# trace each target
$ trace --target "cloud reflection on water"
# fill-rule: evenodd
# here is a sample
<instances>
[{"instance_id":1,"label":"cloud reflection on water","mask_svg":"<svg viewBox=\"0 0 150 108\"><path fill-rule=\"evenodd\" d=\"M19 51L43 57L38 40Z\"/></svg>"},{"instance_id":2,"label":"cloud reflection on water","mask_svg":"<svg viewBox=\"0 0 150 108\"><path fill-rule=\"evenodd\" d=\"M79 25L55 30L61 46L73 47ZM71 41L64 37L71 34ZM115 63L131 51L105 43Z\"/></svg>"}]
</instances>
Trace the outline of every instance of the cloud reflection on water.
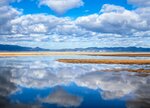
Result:
<instances>
[{"instance_id":1,"label":"cloud reflection on water","mask_svg":"<svg viewBox=\"0 0 150 108\"><path fill-rule=\"evenodd\" d=\"M120 72L114 73L116 72L101 72L100 70L116 68L123 68L121 67L130 68L140 68L140 66L132 65L92 65L87 64L83 65L69 64L60 63L53 61L41 61L43 60L35 61L25 61L9 60L11 61L0 62L0 93L1 101L0 103L3 103L1 98L6 99L5 97L8 96L13 93L17 90L17 86L28 88L34 88L39 89L48 88L52 88L56 86L64 85L66 86L70 84L70 83L74 83L78 86L81 87L85 87L94 90L98 90L103 99L107 100L112 99L121 98L132 95L135 98L127 100L127 107L132 108L133 104L133 103L139 102L143 103L139 105L137 106L144 106L144 108L146 108L146 105L150 105L150 92L149 88L150 88L149 84L150 80L150 74L145 77L140 76L136 75L137 73ZM61 89L56 91L55 92L44 99L41 99L41 102L46 102L53 104L55 104L66 107L71 106L75 106L75 107L79 106L82 101L82 98L77 96L71 95L64 91L64 90ZM65 100L62 101L62 99L57 97L61 97L62 95ZM144 102L146 104L142 105ZM145 66L141 66L142 68Z\"/></svg>"},{"instance_id":2,"label":"cloud reflection on water","mask_svg":"<svg viewBox=\"0 0 150 108\"><path fill-rule=\"evenodd\" d=\"M81 102L83 101L82 97L76 96L72 94L69 93L62 88L60 87L57 88L48 96L39 100L41 101L39 102L51 104L55 104L59 106L68 107L76 107L80 106Z\"/></svg>"},{"instance_id":3,"label":"cloud reflection on water","mask_svg":"<svg viewBox=\"0 0 150 108\"><path fill-rule=\"evenodd\" d=\"M10 99L8 99L9 95L14 93L18 91L18 89L15 83L11 81L12 77L12 71L11 73L12 68L0 68L0 108L40 108L40 106L36 104L24 104L19 102L15 103L12 103Z\"/></svg>"}]
</instances>

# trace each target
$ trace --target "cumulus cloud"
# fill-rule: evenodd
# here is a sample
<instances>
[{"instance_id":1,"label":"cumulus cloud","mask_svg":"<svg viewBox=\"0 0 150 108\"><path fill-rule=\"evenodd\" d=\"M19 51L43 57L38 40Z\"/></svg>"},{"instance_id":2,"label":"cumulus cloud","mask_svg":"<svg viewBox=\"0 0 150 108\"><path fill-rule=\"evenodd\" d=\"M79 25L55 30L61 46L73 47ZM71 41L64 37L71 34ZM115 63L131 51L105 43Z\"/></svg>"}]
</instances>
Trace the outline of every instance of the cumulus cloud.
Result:
<instances>
[{"instance_id":1,"label":"cumulus cloud","mask_svg":"<svg viewBox=\"0 0 150 108\"><path fill-rule=\"evenodd\" d=\"M112 5L108 4L104 4L102 7L102 10L101 8L100 13L109 13L110 12L121 13L125 11L125 8L120 6Z\"/></svg>"},{"instance_id":2,"label":"cumulus cloud","mask_svg":"<svg viewBox=\"0 0 150 108\"><path fill-rule=\"evenodd\" d=\"M1 43L5 41L7 43L11 44L11 42L25 41L27 42L31 41L36 42L46 42L53 41L57 42L76 41L87 41L91 40L91 42L96 41L97 41L96 44L100 46L108 47L113 44L114 46L118 46L122 45L122 40L128 42L123 46L133 46L137 45L146 47L149 46L149 43L146 43L149 35L150 27L150 22L149 15L150 17L149 7L139 7L134 10L128 10L123 7L114 5L107 4L103 5L99 13L97 13L85 16L79 17L75 19L73 19L69 17L58 17L53 15L43 14L44 13L38 14L31 14L23 15L21 11L9 5L10 2L13 2L17 0L7 0L5 1L1 1L0 4L0 10L1 14L0 19L0 31L1 37L0 39ZM42 3L49 3L49 1L45 0L43 0L39 2ZM67 1L69 2L65 2L65 5L74 2L71 0ZM59 5L64 1L60 0L62 1L57 1ZM60 8L64 8L65 6L57 6ZM50 2L50 4L55 4L56 0L55 2L53 1L54 2ZM141 37L145 37L140 41L137 39L141 39ZM115 40L113 43L109 43L113 40ZM131 42L130 40L134 41L135 42ZM66 11L68 10L64 10L62 11ZM78 1L76 0L76 1L74 3ZM43 5L45 4L40 4ZM73 5L68 5L71 6Z\"/></svg>"},{"instance_id":3,"label":"cumulus cloud","mask_svg":"<svg viewBox=\"0 0 150 108\"><path fill-rule=\"evenodd\" d=\"M89 30L102 33L113 33L125 35L126 34L131 34L138 31L144 31L148 29L148 25L146 21L142 19L139 15L132 11L126 10L125 8L118 6L105 4L102 8L100 12L102 13L100 14L95 14L87 16L85 16L77 18L76 22L77 24L78 25L88 30Z\"/></svg>"},{"instance_id":4,"label":"cumulus cloud","mask_svg":"<svg viewBox=\"0 0 150 108\"><path fill-rule=\"evenodd\" d=\"M150 1L148 0L128 0L129 3L137 6L137 9L134 10L137 14L143 18L143 20L147 21L148 24L150 24L150 18L149 20L150 12ZM150 28L149 27L149 29L150 29Z\"/></svg>"},{"instance_id":5,"label":"cumulus cloud","mask_svg":"<svg viewBox=\"0 0 150 108\"><path fill-rule=\"evenodd\" d=\"M17 34L51 34L68 35L81 35L87 33L85 32L87 31L83 30L76 25L75 25L74 21L72 21L69 17L65 17L61 18L51 15L41 14L38 14L34 15L24 15L20 17L16 18L13 20L12 20L10 24L12 25L12 33Z\"/></svg>"},{"instance_id":6,"label":"cumulus cloud","mask_svg":"<svg viewBox=\"0 0 150 108\"><path fill-rule=\"evenodd\" d=\"M69 10L75 8L85 5L84 4L82 0L40 0L40 5L46 5L50 8L56 12L60 14L64 13Z\"/></svg>"},{"instance_id":7,"label":"cumulus cloud","mask_svg":"<svg viewBox=\"0 0 150 108\"><path fill-rule=\"evenodd\" d=\"M21 14L21 12L14 8L10 6L9 5L10 2L13 2L13 0L8 0L4 1L6 0L1 0L0 3L0 14L1 12L0 19L0 34L10 34L11 32L11 28L12 30L11 26L10 21L11 23L11 20L15 18L19 15Z\"/></svg>"},{"instance_id":8,"label":"cumulus cloud","mask_svg":"<svg viewBox=\"0 0 150 108\"><path fill-rule=\"evenodd\" d=\"M150 6L150 1L148 0L128 0L129 3L135 5L145 7L146 6Z\"/></svg>"},{"instance_id":9,"label":"cumulus cloud","mask_svg":"<svg viewBox=\"0 0 150 108\"><path fill-rule=\"evenodd\" d=\"M69 22L69 19L67 18L60 18L50 15L41 14L38 14L34 15L25 15L17 18L11 21L12 27L12 32L16 34L18 33L19 34L40 34L40 33L44 34L48 33L53 29L57 27L57 25L60 25L65 24Z\"/></svg>"},{"instance_id":10,"label":"cumulus cloud","mask_svg":"<svg viewBox=\"0 0 150 108\"><path fill-rule=\"evenodd\" d=\"M92 31L88 31L77 26L73 20L70 19L72 18L66 17L61 18L51 15L41 14L37 14L35 15L24 15L16 18L12 20L11 19L10 25L11 23L11 33L14 34L8 37L13 37L11 38L15 40L17 40L16 41L20 39L21 41L25 40L40 41L53 41L57 42L69 40L75 41L81 40L77 38L86 38L86 36L91 37L93 33ZM6 38L8 39L10 38Z\"/></svg>"},{"instance_id":11,"label":"cumulus cloud","mask_svg":"<svg viewBox=\"0 0 150 108\"><path fill-rule=\"evenodd\" d=\"M137 8L135 11L140 17L148 23L149 26L150 24L150 18L149 20L150 12L150 7L140 7L142 8ZM150 31L150 28L148 28L149 29Z\"/></svg>"}]
</instances>

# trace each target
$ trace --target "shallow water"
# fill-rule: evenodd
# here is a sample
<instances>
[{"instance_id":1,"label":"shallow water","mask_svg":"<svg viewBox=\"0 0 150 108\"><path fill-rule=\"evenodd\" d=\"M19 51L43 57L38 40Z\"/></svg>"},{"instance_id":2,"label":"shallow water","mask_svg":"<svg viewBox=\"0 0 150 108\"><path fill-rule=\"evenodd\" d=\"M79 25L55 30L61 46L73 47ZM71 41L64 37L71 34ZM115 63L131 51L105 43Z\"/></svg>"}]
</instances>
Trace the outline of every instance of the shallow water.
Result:
<instances>
[{"instance_id":1,"label":"shallow water","mask_svg":"<svg viewBox=\"0 0 150 108\"><path fill-rule=\"evenodd\" d=\"M103 57L85 56L66 56L44 57L1 57L0 60L0 108L56 108L67 107L90 108L150 108L150 73L137 73L124 71L118 72L106 72L102 71L108 69L142 69L140 68L146 69L150 69L150 65L134 65L96 64L74 64L60 63L54 60L61 58L101 58ZM142 58L137 58L127 57L124 59L144 59ZM118 60L120 58L114 57ZM109 58L108 56L104 58Z\"/></svg>"}]
</instances>

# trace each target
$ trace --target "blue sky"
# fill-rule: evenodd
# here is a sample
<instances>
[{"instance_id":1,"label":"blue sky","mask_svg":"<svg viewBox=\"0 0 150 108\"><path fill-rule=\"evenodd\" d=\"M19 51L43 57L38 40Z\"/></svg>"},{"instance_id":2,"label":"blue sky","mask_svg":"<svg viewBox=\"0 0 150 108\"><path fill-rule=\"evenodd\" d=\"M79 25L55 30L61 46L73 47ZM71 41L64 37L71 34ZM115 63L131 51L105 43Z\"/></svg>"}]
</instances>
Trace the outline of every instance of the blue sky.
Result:
<instances>
[{"instance_id":1,"label":"blue sky","mask_svg":"<svg viewBox=\"0 0 150 108\"><path fill-rule=\"evenodd\" d=\"M40 6L38 5L39 1L37 0L22 0L22 1L18 3L14 2L10 4L16 8L23 9L23 14L34 14L45 13L55 15L59 17L62 17L67 16L75 18L80 16L93 14L94 13L99 13L99 12L101 8L104 4L112 4L125 7L127 9L132 10L134 8L133 5L127 3L127 0L99 0L83 0L84 4L84 6L83 6L69 10L65 13L60 15L61 14L56 13L48 7L46 6Z\"/></svg>"},{"instance_id":2,"label":"blue sky","mask_svg":"<svg viewBox=\"0 0 150 108\"><path fill-rule=\"evenodd\" d=\"M38 47L54 49L68 48L87 47L126 47L130 46L145 47L150 47L149 41L150 39L150 19L149 21L150 13L150 1L146 0L0 0L0 36L1 36L0 43L3 44L14 44L33 47Z\"/></svg>"}]
</instances>

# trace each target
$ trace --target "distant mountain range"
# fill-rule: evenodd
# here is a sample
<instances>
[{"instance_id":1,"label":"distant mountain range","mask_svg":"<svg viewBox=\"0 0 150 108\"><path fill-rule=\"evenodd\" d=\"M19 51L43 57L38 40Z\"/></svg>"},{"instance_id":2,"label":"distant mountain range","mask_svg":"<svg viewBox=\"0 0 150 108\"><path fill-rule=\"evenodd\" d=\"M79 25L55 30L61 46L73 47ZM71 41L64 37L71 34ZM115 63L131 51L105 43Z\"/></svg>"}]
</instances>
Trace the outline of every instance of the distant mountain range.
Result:
<instances>
[{"instance_id":1,"label":"distant mountain range","mask_svg":"<svg viewBox=\"0 0 150 108\"><path fill-rule=\"evenodd\" d=\"M8 51L85 51L89 52L87 51L92 52L150 52L150 48L134 47L105 47L101 48L95 47L82 48L68 49L57 49L55 50L51 49L47 49L36 47L34 48L30 47L26 47L15 45L6 45L0 44L0 50L1 52Z\"/></svg>"},{"instance_id":2,"label":"distant mountain range","mask_svg":"<svg viewBox=\"0 0 150 108\"><path fill-rule=\"evenodd\" d=\"M15 45L6 45L0 44L0 51L50 51L47 49L45 49L37 47L34 48L30 47L26 47Z\"/></svg>"},{"instance_id":3,"label":"distant mountain range","mask_svg":"<svg viewBox=\"0 0 150 108\"><path fill-rule=\"evenodd\" d=\"M65 50L64 48L63 51L69 51L67 50L72 51L84 51L99 52L150 52L150 48L135 47L101 47L103 48L95 47L90 47L86 48L82 48L68 49Z\"/></svg>"}]
</instances>

